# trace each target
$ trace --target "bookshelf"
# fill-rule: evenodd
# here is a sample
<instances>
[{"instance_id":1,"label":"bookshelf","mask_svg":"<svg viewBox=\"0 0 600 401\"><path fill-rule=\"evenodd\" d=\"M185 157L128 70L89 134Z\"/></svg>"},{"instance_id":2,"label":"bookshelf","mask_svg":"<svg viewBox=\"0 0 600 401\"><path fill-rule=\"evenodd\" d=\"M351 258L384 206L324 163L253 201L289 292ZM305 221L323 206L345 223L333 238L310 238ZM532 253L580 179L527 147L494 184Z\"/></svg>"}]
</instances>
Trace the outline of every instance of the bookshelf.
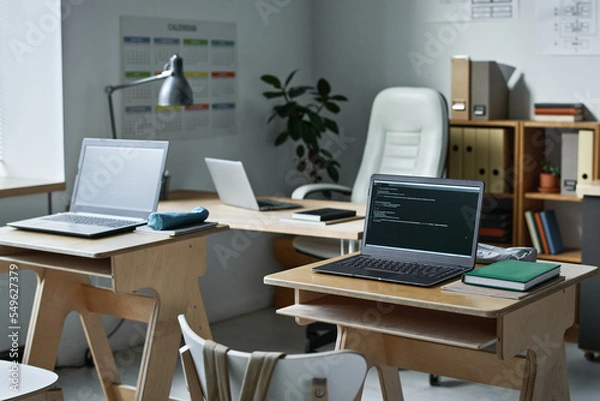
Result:
<instances>
[{"instance_id":1,"label":"bookshelf","mask_svg":"<svg viewBox=\"0 0 600 401\"><path fill-rule=\"evenodd\" d=\"M517 153L517 181L516 196L519 200L516 207L517 219L517 232L516 243L522 246L531 246L530 235L524 220L524 211L529 210L542 210L548 208L548 202L559 202L562 208L568 208L580 207L582 199L574 195L563 195L559 193L541 193L537 190L539 173L541 169L544 159L554 156L555 160L561 160L560 144L557 140L562 132L577 132L581 130L587 130L593 132L593 146L590 150L592 157L592 167L590 180L600 178L600 123L594 122L575 122L571 123L557 122L522 121L519 149ZM539 259L576 263L581 263L581 249L568 249L556 255L540 254ZM570 222L580 228L581 220Z\"/></svg>"},{"instance_id":2,"label":"bookshelf","mask_svg":"<svg viewBox=\"0 0 600 401\"><path fill-rule=\"evenodd\" d=\"M515 190L517 177L516 155L520 141L520 121L516 120L482 121L462 120L450 120L450 143L448 147L448 178L456 178L482 180L486 183L486 192L482 212L482 228L486 225L485 220L488 215L492 218L488 220L489 228L493 228L496 224L504 226L503 231L509 231L510 235L502 237L498 242L486 237L482 242L500 246L511 246L516 245L519 223L515 212L518 202ZM490 165L486 167L477 157L480 144L475 144L472 150L467 149L472 145L466 134L477 137L493 130L499 130L503 132L500 158L504 168L503 174L498 177L496 169ZM483 148L490 154L489 159L493 158L491 151L494 147L493 142L487 143L483 142ZM503 215L510 215L510 221L502 220L495 223L491 220ZM462 168L456 167L457 163L461 164ZM471 151L476 155L469 156ZM460 139L456 139L458 134ZM473 159L468 161L468 157Z\"/></svg>"},{"instance_id":3,"label":"bookshelf","mask_svg":"<svg viewBox=\"0 0 600 401\"><path fill-rule=\"evenodd\" d=\"M555 139L561 132L570 131L588 130L593 132L593 147L592 151L593 167L590 180L600 179L600 122L548 122L516 120L486 121L456 120L450 120L451 135L454 128L505 128L511 141L510 146L513 156L506 165L507 170L505 177L507 183L506 190L501 193L487 193L485 198L497 200L505 199L504 203L511 203L512 209L512 240L496 245L509 246L532 246L531 240L524 216L525 210L543 210L548 208L548 203L556 202L565 207L580 207L582 199L574 195L565 195L558 193L542 193L538 191L539 175L544 161L550 154L560 161L560 145ZM540 254L539 259L573 263L581 263L581 249L571 247L563 252L556 255ZM453 144L451 136L448 153L448 170L451 171ZM574 221L573 223L580 226L582 221Z\"/></svg>"}]
</instances>

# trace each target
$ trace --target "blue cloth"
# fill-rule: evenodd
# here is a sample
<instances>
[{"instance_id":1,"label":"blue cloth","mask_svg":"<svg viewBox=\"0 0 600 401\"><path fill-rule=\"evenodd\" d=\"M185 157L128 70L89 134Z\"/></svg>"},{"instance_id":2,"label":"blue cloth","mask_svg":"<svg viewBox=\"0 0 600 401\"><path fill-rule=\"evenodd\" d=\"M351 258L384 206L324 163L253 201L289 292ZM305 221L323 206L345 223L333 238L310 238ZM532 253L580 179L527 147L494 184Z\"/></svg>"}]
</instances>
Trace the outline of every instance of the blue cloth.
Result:
<instances>
[{"instance_id":1,"label":"blue cloth","mask_svg":"<svg viewBox=\"0 0 600 401\"><path fill-rule=\"evenodd\" d=\"M164 230L177 228L204 222L209 214L208 210L200 206L199 206L188 212L159 212L151 213L148 220L148 226L156 230Z\"/></svg>"}]
</instances>

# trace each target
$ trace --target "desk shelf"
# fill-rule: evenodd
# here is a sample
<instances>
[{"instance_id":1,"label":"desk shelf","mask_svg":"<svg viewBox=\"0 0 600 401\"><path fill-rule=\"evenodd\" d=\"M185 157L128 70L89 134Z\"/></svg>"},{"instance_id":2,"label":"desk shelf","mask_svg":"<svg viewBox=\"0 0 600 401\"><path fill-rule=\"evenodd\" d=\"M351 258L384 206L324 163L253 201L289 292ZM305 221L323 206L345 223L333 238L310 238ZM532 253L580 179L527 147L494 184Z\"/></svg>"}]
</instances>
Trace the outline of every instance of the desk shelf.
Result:
<instances>
[{"instance_id":1,"label":"desk shelf","mask_svg":"<svg viewBox=\"0 0 600 401\"><path fill-rule=\"evenodd\" d=\"M476 350L487 348L497 342L496 319L477 317L371 301L345 298L347 297L330 295L301 304L296 304L277 310L278 314L314 321L316 317L321 321L359 329L374 331L386 334Z\"/></svg>"},{"instance_id":2,"label":"desk shelf","mask_svg":"<svg viewBox=\"0 0 600 401\"><path fill-rule=\"evenodd\" d=\"M29 267L39 267L71 272L85 274L102 277L111 278L110 258L98 259L84 259L77 257L57 254L49 258L49 253L32 251L33 252L24 252L16 254L4 256L0 256L0 261L15 264L22 269Z\"/></svg>"}]
</instances>

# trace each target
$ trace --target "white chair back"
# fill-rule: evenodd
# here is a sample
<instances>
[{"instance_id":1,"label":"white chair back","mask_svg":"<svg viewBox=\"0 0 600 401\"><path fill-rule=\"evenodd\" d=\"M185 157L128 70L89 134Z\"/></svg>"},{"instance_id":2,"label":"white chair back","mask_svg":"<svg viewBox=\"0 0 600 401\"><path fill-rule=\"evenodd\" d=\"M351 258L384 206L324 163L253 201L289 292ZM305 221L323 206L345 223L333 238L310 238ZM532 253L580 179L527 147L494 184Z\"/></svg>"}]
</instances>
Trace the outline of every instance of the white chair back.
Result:
<instances>
[{"instance_id":1,"label":"white chair back","mask_svg":"<svg viewBox=\"0 0 600 401\"><path fill-rule=\"evenodd\" d=\"M271 378L266 400L271 401L283 401L287 400L302 401L309 401L313 399L311 394L313 378L325 378L327 383L328 401L347 401L353 399L361 388L365 378L367 367L364 357L356 352L348 351L331 351L319 353L286 355L278 361ZM179 321L187 349L190 351L203 394L207 394L203 352L205 340L196 334L189 326L184 315L179 315ZM251 353L230 350L227 355L230 388L232 400L238 400L244 375Z\"/></svg>"},{"instance_id":2,"label":"white chair back","mask_svg":"<svg viewBox=\"0 0 600 401\"><path fill-rule=\"evenodd\" d=\"M441 93L430 88L410 87L393 87L382 90L373 102L365 146L361 164L352 191L351 202L366 203L370 176L375 173L441 177L445 167L448 137L448 113L446 101Z\"/></svg>"}]
</instances>

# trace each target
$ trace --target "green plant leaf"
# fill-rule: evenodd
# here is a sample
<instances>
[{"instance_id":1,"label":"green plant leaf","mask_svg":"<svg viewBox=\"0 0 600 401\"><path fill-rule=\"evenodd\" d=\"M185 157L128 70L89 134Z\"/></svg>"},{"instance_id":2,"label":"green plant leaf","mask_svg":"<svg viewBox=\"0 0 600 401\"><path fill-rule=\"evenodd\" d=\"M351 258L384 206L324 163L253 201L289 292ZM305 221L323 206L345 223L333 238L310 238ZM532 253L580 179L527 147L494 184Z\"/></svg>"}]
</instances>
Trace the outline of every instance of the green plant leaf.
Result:
<instances>
[{"instance_id":1,"label":"green plant leaf","mask_svg":"<svg viewBox=\"0 0 600 401\"><path fill-rule=\"evenodd\" d=\"M332 102L325 102L324 104L325 108L331 112L336 114L340 111L340 107L336 104Z\"/></svg>"},{"instance_id":2,"label":"green plant leaf","mask_svg":"<svg viewBox=\"0 0 600 401\"><path fill-rule=\"evenodd\" d=\"M300 132L302 140L307 144L313 147L318 147L317 132L314 126L307 121L302 120L299 125L300 127Z\"/></svg>"},{"instance_id":3,"label":"green plant leaf","mask_svg":"<svg viewBox=\"0 0 600 401\"><path fill-rule=\"evenodd\" d=\"M332 165L329 165L327 168L327 172L330 177L334 182L338 182L339 178L339 174L336 167Z\"/></svg>"},{"instance_id":4,"label":"green plant leaf","mask_svg":"<svg viewBox=\"0 0 600 401\"><path fill-rule=\"evenodd\" d=\"M263 96L268 99L285 96L283 92L277 92L269 91L267 92L263 92Z\"/></svg>"},{"instance_id":5,"label":"green plant leaf","mask_svg":"<svg viewBox=\"0 0 600 401\"><path fill-rule=\"evenodd\" d=\"M330 93L331 89L331 87L327 80L326 80L322 78L318 80L317 87L318 92L321 96L325 97Z\"/></svg>"},{"instance_id":6,"label":"green plant leaf","mask_svg":"<svg viewBox=\"0 0 600 401\"><path fill-rule=\"evenodd\" d=\"M327 127L327 129L336 134L339 134L339 131L337 123L333 120L326 118L324 118L324 122Z\"/></svg>"},{"instance_id":7,"label":"green plant leaf","mask_svg":"<svg viewBox=\"0 0 600 401\"><path fill-rule=\"evenodd\" d=\"M305 149L304 146L300 145L298 145L296 149L296 155L300 158L302 158L303 157L305 153Z\"/></svg>"},{"instance_id":8,"label":"green plant leaf","mask_svg":"<svg viewBox=\"0 0 600 401\"><path fill-rule=\"evenodd\" d=\"M307 114L311 123L319 132L325 132L327 128L325 123L323 120L323 118L313 111L308 109Z\"/></svg>"},{"instance_id":9,"label":"green plant leaf","mask_svg":"<svg viewBox=\"0 0 600 401\"><path fill-rule=\"evenodd\" d=\"M303 127L302 125L302 121L295 118L289 117L287 123L287 128L289 133L292 140L296 141L302 138L302 131Z\"/></svg>"},{"instance_id":10,"label":"green plant leaf","mask_svg":"<svg viewBox=\"0 0 600 401\"><path fill-rule=\"evenodd\" d=\"M321 149L321 153L327 157L327 158L332 159L333 157L333 156L329 151L325 149Z\"/></svg>"},{"instance_id":11,"label":"green plant leaf","mask_svg":"<svg viewBox=\"0 0 600 401\"><path fill-rule=\"evenodd\" d=\"M334 95L329 97L330 100L339 101L348 101L347 97L346 97L342 95Z\"/></svg>"},{"instance_id":12,"label":"green plant leaf","mask_svg":"<svg viewBox=\"0 0 600 401\"><path fill-rule=\"evenodd\" d=\"M276 138L274 143L276 147L277 146L278 146L285 142L288 139L289 135L287 131L282 131Z\"/></svg>"},{"instance_id":13,"label":"green plant leaf","mask_svg":"<svg viewBox=\"0 0 600 401\"><path fill-rule=\"evenodd\" d=\"M272 85L274 87L279 89L281 88L281 84L280 80L276 77L272 75L267 74L262 76L261 75L261 80L268 84Z\"/></svg>"},{"instance_id":14,"label":"green plant leaf","mask_svg":"<svg viewBox=\"0 0 600 401\"><path fill-rule=\"evenodd\" d=\"M289 89L288 94L290 98L294 98L302 95L312 88L313 87L307 86L298 86Z\"/></svg>"},{"instance_id":15,"label":"green plant leaf","mask_svg":"<svg viewBox=\"0 0 600 401\"><path fill-rule=\"evenodd\" d=\"M285 82L284 86L287 87L289 83L290 83L294 76L298 71L298 69L297 69L293 71L292 71L287 78Z\"/></svg>"}]
</instances>

